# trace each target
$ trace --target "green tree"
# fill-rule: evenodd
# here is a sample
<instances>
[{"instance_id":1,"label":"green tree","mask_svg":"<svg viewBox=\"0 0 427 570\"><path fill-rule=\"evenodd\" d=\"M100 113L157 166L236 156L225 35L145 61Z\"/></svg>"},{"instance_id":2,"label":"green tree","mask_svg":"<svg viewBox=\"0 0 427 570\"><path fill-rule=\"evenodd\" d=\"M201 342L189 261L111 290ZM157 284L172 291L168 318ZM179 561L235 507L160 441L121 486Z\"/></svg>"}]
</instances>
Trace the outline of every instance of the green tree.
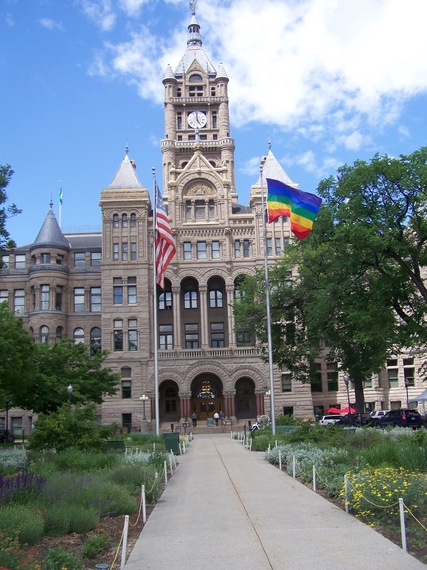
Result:
<instances>
[{"instance_id":1,"label":"green tree","mask_svg":"<svg viewBox=\"0 0 427 570\"><path fill-rule=\"evenodd\" d=\"M102 403L103 395L113 395L118 391L119 375L112 372L110 368L102 366L108 353L100 350L92 355L89 347L83 344L76 344L70 339L65 339L55 344L35 344L33 350L34 369L19 402L19 406L32 410L36 413L49 413L54 412L60 408L68 399L67 388L70 384L72 388L71 403L76 406L92 402L96 404Z\"/></svg>"},{"instance_id":2,"label":"green tree","mask_svg":"<svg viewBox=\"0 0 427 570\"><path fill-rule=\"evenodd\" d=\"M4 409L4 400L6 396L10 400L10 405L17 405L21 392L25 390L25 385L28 383L33 371L33 345L31 336L23 326L22 320L8 310L6 303L0 303L0 397L3 401L1 405Z\"/></svg>"},{"instance_id":3,"label":"green tree","mask_svg":"<svg viewBox=\"0 0 427 570\"><path fill-rule=\"evenodd\" d=\"M427 292L422 277L422 269L427 266L426 250L427 230L427 148L422 148L411 155L394 158L375 156L369 163L362 161L341 167L335 176L321 182L317 191L324 201L312 233L306 240L294 243L284 257L270 273L273 352L275 362L293 372L295 377L303 381L310 381L313 360L323 352L327 359L339 362L342 369L348 371L355 386L357 409L363 411L363 383L382 367L388 357L404 348L416 349L425 345L427 332L425 325ZM251 331L266 341L266 327L263 274L249 280L242 290L247 302L235 304L237 326Z\"/></svg>"},{"instance_id":4,"label":"green tree","mask_svg":"<svg viewBox=\"0 0 427 570\"><path fill-rule=\"evenodd\" d=\"M15 204L11 204L8 206L2 206L0 209L0 250L9 249L13 248L16 244L10 238L9 232L6 229L6 223L8 218L22 212L18 209ZM7 200L6 187L7 187L14 173L14 172L9 165L0 165L0 205L6 204ZM0 267L2 266L2 262L0 258Z\"/></svg>"}]
</instances>

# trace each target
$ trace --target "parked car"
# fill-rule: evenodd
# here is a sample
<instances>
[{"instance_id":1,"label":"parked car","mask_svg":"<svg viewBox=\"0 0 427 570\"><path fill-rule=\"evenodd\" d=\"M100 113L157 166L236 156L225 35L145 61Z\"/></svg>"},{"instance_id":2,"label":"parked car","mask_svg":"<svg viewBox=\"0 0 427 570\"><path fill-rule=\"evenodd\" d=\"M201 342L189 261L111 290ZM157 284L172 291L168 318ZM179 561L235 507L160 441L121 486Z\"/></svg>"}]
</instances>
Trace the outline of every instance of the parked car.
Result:
<instances>
[{"instance_id":1,"label":"parked car","mask_svg":"<svg viewBox=\"0 0 427 570\"><path fill-rule=\"evenodd\" d=\"M378 425L383 416L391 410L375 410L370 413L371 418L373 426L374 425Z\"/></svg>"},{"instance_id":2,"label":"parked car","mask_svg":"<svg viewBox=\"0 0 427 570\"><path fill-rule=\"evenodd\" d=\"M359 414L357 413L350 413L352 414L343 415L335 425L358 426L366 426L372 423L371 415L368 413Z\"/></svg>"},{"instance_id":3,"label":"parked car","mask_svg":"<svg viewBox=\"0 0 427 570\"><path fill-rule=\"evenodd\" d=\"M328 415L322 416L322 417L319 422L320 425L324 426L330 424L336 424L340 419L340 415L336 414L332 414L334 415Z\"/></svg>"},{"instance_id":4,"label":"parked car","mask_svg":"<svg viewBox=\"0 0 427 570\"><path fill-rule=\"evenodd\" d=\"M384 415L379 421L379 425L382 427L391 426L411 427L414 429L420 428L422 424L422 420L420 415L418 411L414 409L402 408L400 409L391 410Z\"/></svg>"}]
</instances>

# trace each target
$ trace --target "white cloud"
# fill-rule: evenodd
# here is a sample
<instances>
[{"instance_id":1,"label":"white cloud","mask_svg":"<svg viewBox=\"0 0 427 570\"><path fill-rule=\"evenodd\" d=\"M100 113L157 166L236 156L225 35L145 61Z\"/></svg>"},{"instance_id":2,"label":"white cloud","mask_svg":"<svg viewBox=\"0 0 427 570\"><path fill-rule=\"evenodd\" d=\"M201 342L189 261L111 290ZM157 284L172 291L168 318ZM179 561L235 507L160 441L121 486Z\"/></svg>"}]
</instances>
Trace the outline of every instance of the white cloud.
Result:
<instances>
[{"instance_id":1,"label":"white cloud","mask_svg":"<svg viewBox=\"0 0 427 570\"><path fill-rule=\"evenodd\" d=\"M38 21L43 28L50 30L58 30L63 31L63 28L61 23L49 18L42 18L38 20Z\"/></svg>"},{"instance_id":2,"label":"white cloud","mask_svg":"<svg viewBox=\"0 0 427 570\"><path fill-rule=\"evenodd\" d=\"M107 32L113 29L115 25L117 17L111 0L81 0L81 6L85 15L97 25L102 31Z\"/></svg>"},{"instance_id":3,"label":"white cloud","mask_svg":"<svg viewBox=\"0 0 427 570\"><path fill-rule=\"evenodd\" d=\"M15 21L11 13L6 13L5 19L8 27L14 27L15 25Z\"/></svg>"},{"instance_id":4,"label":"white cloud","mask_svg":"<svg viewBox=\"0 0 427 570\"><path fill-rule=\"evenodd\" d=\"M421 0L322 0L198 0L197 12L205 48L214 65L223 61L231 81L229 87L234 127L256 122L274 125L285 131L295 130L313 142L325 141L327 152L333 152L338 146L355 151L370 142L369 130L380 131L383 127L397 122L408 99L427 90L427 36L424 29L427 18L427 2ZM159 80L169 62L174 69L185 50L187 27L190 16L187 1L165 0L166 4L182 5L182 24L160 36L151 28L142 26L136 17L126 23L132 28L132 34L119 43L108 42L104 56L112 70L137 87L141 97L162 102L163 94ZM86 13L105 30L114 25L116 16L111 0L82 0ZM145 0L120 0L119 6L126 14L143 16ZM95 6L102 11L96 16Z\"/></svg>"}]
</instances>

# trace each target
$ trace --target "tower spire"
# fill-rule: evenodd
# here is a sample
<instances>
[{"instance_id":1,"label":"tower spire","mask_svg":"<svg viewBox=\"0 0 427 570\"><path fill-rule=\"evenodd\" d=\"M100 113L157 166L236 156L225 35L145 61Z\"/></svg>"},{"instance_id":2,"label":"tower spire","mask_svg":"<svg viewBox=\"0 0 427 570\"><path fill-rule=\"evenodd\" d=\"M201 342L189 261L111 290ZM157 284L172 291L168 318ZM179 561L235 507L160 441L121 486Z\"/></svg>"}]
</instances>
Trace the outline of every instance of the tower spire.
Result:
<instances>
[{"instance_id":1,"label":"tower spire","mask_svg":"<svg viewBox=\"0 0 427 570\"><path fill-rule=\"evenodd\" d=\"M191 14L191 18L190 22L188 26L189 35L188 37L187 46L191 46L202 47L202 40L200 32L200 25L197 19L196 14L196 4L197 0L191 0L190 2Z\"/></svg>"}]
</instances>

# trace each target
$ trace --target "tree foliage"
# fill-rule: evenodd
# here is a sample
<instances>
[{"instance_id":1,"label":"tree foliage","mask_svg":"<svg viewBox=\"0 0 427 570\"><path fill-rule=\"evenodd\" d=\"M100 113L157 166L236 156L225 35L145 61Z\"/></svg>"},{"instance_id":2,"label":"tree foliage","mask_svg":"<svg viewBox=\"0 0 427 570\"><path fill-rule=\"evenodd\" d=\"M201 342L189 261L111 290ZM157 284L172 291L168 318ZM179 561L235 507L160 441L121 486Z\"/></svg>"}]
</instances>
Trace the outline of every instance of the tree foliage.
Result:
<instances>
[{"instance_id":1,"label":"tree foliage","mask_svg":"<svg viewBox=\"0 0 427 570\"><path fill-rule=\"evenodd\" d=\"M107 351L97 351L92 355L89 347L83 344L76 344L69 338L55 344L34 344L31 335L24 327L21 319L8 310L5 303L0 303L0 399L7 396L11 405L39 413L47 413L56 411L68 400L67 387L71 384L73 389L71 402L76 406L90 403L101 404L104 395L114 395L118 390L119 375L112 372L110 368L104 367L104 362L107 356Z\"/></svg>"},{"instance_id":2,"label":"tree foliage","mask_svg":"<svg viewBox=\"0 0 427 570\"><path fill-rule=\"evenodd\" d=\"M427 265L427 147L408 155L397 158L375 156L370 162L360 161L341 167L334 176L322 181L317 189L324 202L308 239L293 243L284 257L270 272L273 354L276 364L292 371L299 380L310 381L313 361L323 353L331 361L337 361L342 369L348 371L355 386L357 408L363 411L363 382L379 371L389 356L403 349L417 349L427 343L427 331L425 325L427 293L422 274ZM267 341L264 295L264 276L259 274L244 285L245 303L235 303L237 328L245 328L258 335L263 341Z\"/></svg>"},{"instance_id":3,"label":"tree foliage","mask_svg":"<svg viewBox=\"0 0 427 570\"><path fill-rule=\"evenodd\" d=\"M6 223L8 218L21 212L14 203L9 205L0 207L0 252L4 249L10 249L15 247L15 243L10 239L9 233L6 229ZM0 165L0 205L6 204L7 200L6 187L7 187L14 173L14 172L9 165ZM1 258L0 260L0 268L1 266Z\"/></svg>"}]
</instances>

